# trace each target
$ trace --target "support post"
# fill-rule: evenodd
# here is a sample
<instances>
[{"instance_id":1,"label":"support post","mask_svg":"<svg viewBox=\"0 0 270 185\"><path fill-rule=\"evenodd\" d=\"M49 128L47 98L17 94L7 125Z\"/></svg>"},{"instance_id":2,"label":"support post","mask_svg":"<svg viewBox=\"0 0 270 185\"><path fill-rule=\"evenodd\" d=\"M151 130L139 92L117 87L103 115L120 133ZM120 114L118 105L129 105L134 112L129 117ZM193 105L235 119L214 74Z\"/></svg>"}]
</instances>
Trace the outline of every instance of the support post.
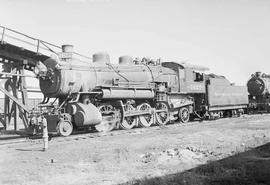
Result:
<instances>
[{"instance_id":1,"label":"support post","mask_svg":"<svg viewBox=\"0 0 270 185\"><path fill-rule=\"evenodd\" d=\"M19 80L19 86L21 90L22 103L23 103L27 108L29 104L28 100L28 96L26 86L27 88L25 77L23 76L24 74L24 69L23 67L19 69L20 74L22 75ZM29 125L28 124L28 113L24 110L20 110L20 111L22 115L21 116L23 117L21 117L25 126L26 130L27 129Z\"/></svg>"},{"instance_id":2,"label":"support post","mask_svg":"<svg viewBox=\"0 0 270 185\"><path fill-rule=\"evenodd\" d=\"M17 105L15 101L13 101L10 113L11 115L12 118L13 116L14 126L14 130L17 131L18 129L17 114ZM13 96L18 99L18 95L17 82L17 76L13 76L12 78L11 89L12 87ZM15 69L16 71L18 70L16 69Z\"/></svg>"},{"instance_id":3,"label":"support post","mask_svg":"<svg viewBox=\"0 0 270 185\"><path fill-rule=\"evenodd\" d=\"M11 63L6 63L8 64L4 64L5 71L6 73L10 73L10 76L8 75L0 81L0 91L2 91L5 95L4 114L4 118L3 123L5 130L13 118L14 126L14 130L17 131L18 129L18 113L19 111L19 116L21 119L24 125L25 129L28 129L29 124L28 121L28 100L26 87L26 83L24 74L24 70L22 66L11 66ZM18 91L20 87L21 89L22 101L19 100L18 95ZM18 71L20 75L16 75L17 73ZM12 105L10 101L10 100L12 100ZM4 83L4 87L2 86Z\"/></svg>"}]
</instances>

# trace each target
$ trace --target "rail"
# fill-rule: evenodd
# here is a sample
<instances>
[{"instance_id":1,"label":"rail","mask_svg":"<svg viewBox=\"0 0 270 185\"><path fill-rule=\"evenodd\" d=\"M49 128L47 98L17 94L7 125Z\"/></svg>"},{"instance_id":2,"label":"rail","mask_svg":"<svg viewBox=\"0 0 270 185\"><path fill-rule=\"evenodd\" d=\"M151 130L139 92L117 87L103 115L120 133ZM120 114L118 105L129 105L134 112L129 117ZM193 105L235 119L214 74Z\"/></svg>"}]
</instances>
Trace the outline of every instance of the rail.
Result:
<instances>
[{"instance_id":1,"label":"rail","mask_svg":"<svg viewBox=\"0 0 270 185\"><path fill-rule=\"evenodd\" d=\"M48 55L52 53L54 53L56 54L62 51L62 49L60 46L47 42L43 40L32 37L23 33L17 31L0 25L0 32L1 38L0 42L2 45L6 43L7 43L15 45L27 44L23 46L27 46L24 48L34 51L37 55L41 54ZM76 55L85 59L92 60L92 58L76 52L72 52Z\"/></svg>"}]
</instances>

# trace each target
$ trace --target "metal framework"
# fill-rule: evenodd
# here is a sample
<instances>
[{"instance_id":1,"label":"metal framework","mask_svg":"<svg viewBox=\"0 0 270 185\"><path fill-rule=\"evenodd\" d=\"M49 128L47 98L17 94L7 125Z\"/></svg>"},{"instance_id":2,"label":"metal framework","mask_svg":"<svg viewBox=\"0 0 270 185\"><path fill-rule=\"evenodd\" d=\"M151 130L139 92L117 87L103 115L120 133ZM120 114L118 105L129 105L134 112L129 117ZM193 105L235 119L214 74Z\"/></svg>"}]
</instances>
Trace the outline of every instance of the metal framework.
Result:
<instances>
[{"instance_id":1,"label":"metal framework","mask_svg":"<svg viewBox=\"0 0 270 185\"><path fill-rule=\"evenodd\" d=\"M38 61L42 62L48 58L50 53L55 53L60 51L61 47L55 45L32 37L8 28L0 26L0 32L1 36L0 45L0 62L2 66L2 70L0 73L0 90L4 95L4 111L5 112L1 113L0 120L4 127L5 130L9 124L14 120L14 130L17 131L18 129L18 118L20 118L26 130L29 126L28 115L29 111L28 104L28 92L31 91L26 84L26 77L35 77L35 75L26 75L24 70L33 71Z\"/></svg>"}]
</instances>

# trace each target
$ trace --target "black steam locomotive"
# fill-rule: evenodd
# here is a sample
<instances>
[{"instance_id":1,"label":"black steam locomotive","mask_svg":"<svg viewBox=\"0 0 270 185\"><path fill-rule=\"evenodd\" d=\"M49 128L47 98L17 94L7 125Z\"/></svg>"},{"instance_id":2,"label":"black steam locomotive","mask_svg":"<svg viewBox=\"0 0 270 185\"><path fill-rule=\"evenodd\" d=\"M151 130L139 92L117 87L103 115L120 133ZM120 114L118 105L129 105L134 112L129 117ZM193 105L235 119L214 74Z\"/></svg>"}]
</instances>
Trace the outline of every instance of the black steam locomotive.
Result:
<instances>
[{"instance_id":1,"label":"black steam locomotive","mask_svg":"<svg viewBox=\"0 0 270 185\"><path fill-rule=\"evenodd\" d=\"M250 79L248 80L247 84L249 95L249 103L251 111L262 112L269 112L270 110L270 91L269 93L270 87L270 75L264 74L266 73L257 72L253 74L252 74Z\"/></svg>"},{"instance_id":2,"label":"black steam locomotive","mask_svg":"<svg viewBox=\"0 0 270 185\"><path fill-rule=\"evenodd\" d=\"M146 58L133 60L130 56L124 56L119 58L119 64L114 64L110 63L109 55L105 53L98 53L93 55L93 62L87 64L73 57L72 50L72 46L64 45L62 53L45 61L37 66L37 72L40 82L40 88L45 97L43 103L39 105L39 110L33 111L31 115L33 125L39 124L38 118L42 116L47 119L49 132L53 132L57 131L60 135L67 136L71 134L75 129L95 129L99 131L109 131L113 129L131 129L135 127L149 127L153 125L165 125L177 120L183 123L185 123L194 118L209 119L242 114L247 108L249 103L247 86L236 86L230 83L225 77L212 74L206 75L204 72L207 68L201 66L189 65L184 63L155 61ZM49 103L53 97L58 104ZM250 82L249 92L251 92L254 85ZM256 81L256 85L261 86ZM256 99L260 96L256 94ZM250 94L250 99L254 98Z\"/></svg>"}]
</instances>

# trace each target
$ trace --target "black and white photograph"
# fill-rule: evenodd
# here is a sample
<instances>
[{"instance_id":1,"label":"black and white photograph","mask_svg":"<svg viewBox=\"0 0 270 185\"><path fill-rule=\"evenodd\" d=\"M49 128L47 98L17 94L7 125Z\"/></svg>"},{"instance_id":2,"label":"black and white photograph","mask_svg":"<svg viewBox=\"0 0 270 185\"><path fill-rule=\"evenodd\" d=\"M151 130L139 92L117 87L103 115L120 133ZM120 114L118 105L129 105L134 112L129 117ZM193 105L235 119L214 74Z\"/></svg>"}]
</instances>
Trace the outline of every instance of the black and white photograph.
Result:
<instances>
[{"instance_id":1,"label":"black and white photograph","mask_svg":"<svg viewBox=\"0 0 270 185\"><path fill-rule=\"evenodd\" d=\"M22 0L0 0L0 181L0 185L270 185L270 0Z\"/></svg>"}]
</instances>

